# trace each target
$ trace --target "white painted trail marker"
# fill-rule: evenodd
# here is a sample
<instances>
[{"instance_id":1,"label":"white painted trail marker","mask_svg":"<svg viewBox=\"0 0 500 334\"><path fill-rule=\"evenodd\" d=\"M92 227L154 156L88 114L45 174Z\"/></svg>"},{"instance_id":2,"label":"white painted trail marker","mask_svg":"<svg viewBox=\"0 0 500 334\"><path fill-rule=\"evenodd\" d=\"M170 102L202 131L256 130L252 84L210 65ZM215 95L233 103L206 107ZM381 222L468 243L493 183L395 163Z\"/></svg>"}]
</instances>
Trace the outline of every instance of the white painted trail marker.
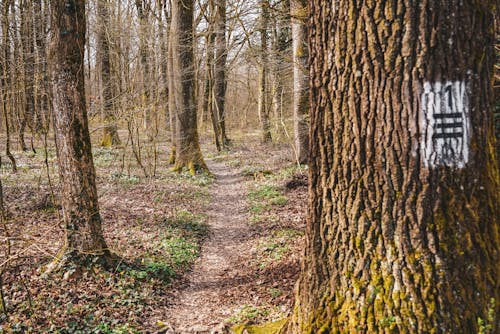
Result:
<instances>
[{"instance_id":1,"label":"white painted trail marker","mask_svg":"<svg viewBox=\"0 0 500 334\"><path fill-rule=\"evenodd\" d=\"M421 99L421 115L420 119L421 141L421 155L425 167L430 168L441 166L463 168L468 161L469 157L470 127L470 119L468 102L468 91L467 86L464 82L458 81L453 82L448 82L424 83Z\"/></svg>"}]
</instances>

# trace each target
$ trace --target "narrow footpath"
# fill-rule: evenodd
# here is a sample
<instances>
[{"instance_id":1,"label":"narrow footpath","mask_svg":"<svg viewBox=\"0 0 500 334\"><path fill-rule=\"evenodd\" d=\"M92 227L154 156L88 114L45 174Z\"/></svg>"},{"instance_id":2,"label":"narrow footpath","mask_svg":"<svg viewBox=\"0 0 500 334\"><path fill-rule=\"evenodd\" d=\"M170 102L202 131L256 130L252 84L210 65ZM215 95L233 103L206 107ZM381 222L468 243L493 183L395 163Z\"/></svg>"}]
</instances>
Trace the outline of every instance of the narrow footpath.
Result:
<instances>
[{"instance_id":1,"label":"narrow footpath","mask_svg":"<svg viewBox=\"0 0 500 334\"><path fill-rule=\"evenodd\" d=\"M226 305L220 300L225 290L239 276L237 271L241 269L240 246L250 232L247 222L248 214L243 178L236 171L221 163L208 161L210 170L217 178L211 187L212 201L207 207L208 221L211 232L209 237L203 245L201 256L196 263L188 278L189 283L179 294L178 299L173 301L165 317L172 329L169 333L182 334L187 333L212 334L227 333L227 328L224 328L224 320L232 315L237 305Z\"/></svg>"}]
</instances>

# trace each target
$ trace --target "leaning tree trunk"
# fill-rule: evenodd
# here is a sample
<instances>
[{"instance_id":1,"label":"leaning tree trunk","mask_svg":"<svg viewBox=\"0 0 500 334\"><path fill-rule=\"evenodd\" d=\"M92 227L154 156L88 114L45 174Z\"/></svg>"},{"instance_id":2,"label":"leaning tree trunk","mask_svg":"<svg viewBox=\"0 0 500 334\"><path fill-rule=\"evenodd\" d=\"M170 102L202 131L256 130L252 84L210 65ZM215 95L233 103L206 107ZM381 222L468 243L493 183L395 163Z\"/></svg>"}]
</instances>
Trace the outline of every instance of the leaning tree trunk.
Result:
<instances>
[{"instance_id":1,"label":"leaning tree trunk","mask_svg":"<svg viewBox=\"0 0 500 334\"><path fill-rule=\"evenodd\" d=\"M312 0L310 4L311 86L310 197L305 258L298 286L295 312L283 333L498 333L498 310L500 306L499 180L492 124L492 84L494 31L492 1L480 2L471 0L370 2Z\"/></svg>"},{"instance_id":2,"label":"leaning tree trunk","mask_svg":"<svg viewBox=\"0 0 500 334\"><path fill-rule=\"evenodd\" d=\"M303 0L291 0L291 16L292 28L293 50L293 107L294 129L294 136L295 148L297 160L301 163L306 163L308 158L308 144L309 140L308 135L309 128L308 119L309 84L308 83L308 56L307 33L306 21L307 15L307 1Z\"/></svg>"},{"instance_id":3,"label":"leaning tree trunk","mask_svg":"<svg viewBox=\"0 0 500 334\"><path fill-rule=\"evenodd\" d=\"M111 81L111 65L110 58L109 31L110 25L109 23L110 17L109 13L110 9L110 3L106 0L97 0L97 4L98 20L100 20L100 24L98 28L97 45L97 58L99 63L100 85L103 119L105 124L103 130L103 136L101 142L101 146L108 147L119 145L121 143L117 130L116 119L113 113L113 89Z\"/></svg>"},{"instance_id":4,"label":"leaning tree trunk","mask_svg":"<svg viewBox=\"0 0 500 334\"><path fill-rule=\"evenodd\" d=\"M261 11L260 16L260 25L259 29L260 39L260 59L258 81L259 88L258 107L258 113L261 124L262 132L262 140L264 143L271 142L272 140L269 112L267 88L267 74L269 65L268 62L268 40L267 31L269 20L269 0L260 0L260 7Z\"/></svg>"},{"instance_id":5,"label":"leaning tree trunk","mask_svg":"<svg viewBox=\"0 0 500 334\"><path fill-rule=\"evenodd\" d=\"M68 0L64 1L54 0L51 3L51 39L49 52L50 56L49 60L52 84L52 100L54 116L54 123L61 188L61 200L64 221L66 228L66 244L60 254L70 261L78 261L89 256L100 256L107 261L109 257L109 251L104 239L101 224L95 180L95 172L92 157L91 146L86 109L84 80L85 20L85 0Z\"/></svg>"},{"instance_id":6,"label":"leaning tree trunk","mask_svg":"<svg viewBox=\"0 0 500 334\"><path fill-rule=\"evenodd\" d=\"M173 66L173 71L174 77L173 83L174 89L173 91L175 102L177 124L176 153L175 165L174 170L180 171L186 166L193 175L199 170L207 170L200 148L197 126L197 117L195 95L194 48L193 42L194 34L193 26L194 4L194 0L172 0L172 13L171 34Z\"/></svg>"}]
</instances>

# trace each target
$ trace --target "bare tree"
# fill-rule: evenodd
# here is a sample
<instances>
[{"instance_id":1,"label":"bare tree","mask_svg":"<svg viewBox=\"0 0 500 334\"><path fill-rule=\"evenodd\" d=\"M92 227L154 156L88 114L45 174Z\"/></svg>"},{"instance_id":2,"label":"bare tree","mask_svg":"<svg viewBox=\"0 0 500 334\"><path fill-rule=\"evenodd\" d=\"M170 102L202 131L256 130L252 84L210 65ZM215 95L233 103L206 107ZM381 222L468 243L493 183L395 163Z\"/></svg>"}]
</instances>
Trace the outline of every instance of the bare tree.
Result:
<instances>
[{"instance_id":1,"label":"bare tree","mask_svg":"<svg viewBox=\"0 0 500 334\"><path fill-rule=\"evenodd\" d=\"M88 127L85 94L84 58L86 27L84 0L51 0L51 21L50 68L52 84L52 101L54 113L54 122L60 180L62 189L61 201L66 232L65 244L55 260L49 270L59 265L60 261L64 260L79 263L88 256L96 256L102 259L105 265L111 264L111 255L103 236L95 179L95 172L92 157L90 137Z\"/></svg>"},{"instance_id":2,"label":"bare tree","mask_svg":"<svg viewBox=\"0 0 500 334\"><path fill-rule=\"evenodd\" d=\"M309 142L308 138L309 126L307 117L309 105L308 62L307 29L306 25L307 15L307 2L304 0L291 0L291 14L292 28L293 50L293 71L294 75L293 82L293 108L295 149L298 161L301 163L306 163L308 158L308 148Z\"/></svg>"},{"instance_id":3,"label":"bare tree","mask_svg":"<svg viewBox=\"0 0 500 334\"><path fill-rule=\"evenodd\" d=\"M200 147L197 125L197 119L195 95L194 52L194 34L193 27L194 5L193 0L172 0L172 20L170 37L172 45L173 71L174 78L173 83L174 88L172 92L174 96L177 122L176 155L174 170L180 171L185 167L193 174L202 170L208 170L203 158Z\"/></svg>"}]
</instances>

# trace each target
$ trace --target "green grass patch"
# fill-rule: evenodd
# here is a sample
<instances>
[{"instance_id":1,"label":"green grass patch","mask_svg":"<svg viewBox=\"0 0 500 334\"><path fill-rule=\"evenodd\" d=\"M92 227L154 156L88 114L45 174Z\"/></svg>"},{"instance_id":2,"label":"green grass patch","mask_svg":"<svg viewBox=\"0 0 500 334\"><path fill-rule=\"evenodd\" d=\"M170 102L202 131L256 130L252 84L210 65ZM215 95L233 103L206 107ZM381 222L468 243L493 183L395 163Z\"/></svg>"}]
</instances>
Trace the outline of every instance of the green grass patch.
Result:
<instances>
[{"instance_id":1,"label":"green grass patch","mask_svg":"<svg viewBox=\"0 0 500 334\"><path fill-rule=\"evenodd\" d=\"M298 238L302 235L301 231L290 229L282 229L273 232L271 236L266 237L258 243L258 265L260 269L264 269L273 263L281 261L291 250L291 244L295 242L297 238Z\"/></svg>"}]
</instances>

